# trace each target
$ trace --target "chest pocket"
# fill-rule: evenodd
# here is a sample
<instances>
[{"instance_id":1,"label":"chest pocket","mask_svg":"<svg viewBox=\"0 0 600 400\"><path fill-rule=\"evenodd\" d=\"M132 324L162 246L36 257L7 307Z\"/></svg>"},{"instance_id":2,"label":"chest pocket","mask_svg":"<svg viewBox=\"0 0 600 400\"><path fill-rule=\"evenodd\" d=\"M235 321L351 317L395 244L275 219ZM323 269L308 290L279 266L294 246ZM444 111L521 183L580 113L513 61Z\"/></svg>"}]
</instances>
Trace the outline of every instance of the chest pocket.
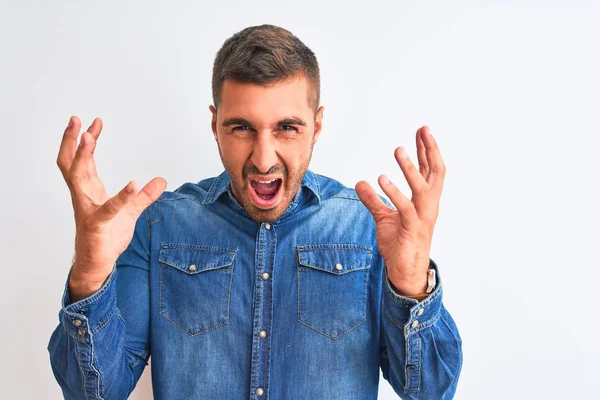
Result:
<instances>
[{"instance_id":1,"label":"chest pocket","mask_svg":"<svg viewBox=\"0 0 600 400\"><path fill-rule=\"evenodd\" d=\"M330 338L335 339L339 338L358 326L366 320L367 293L368 272L371 265L372 253L369 248L356 245L334 244L327 245L312 245L298 246L297 288L298 318L299 322Z\"/></svg>"},{"instance_id":2,"label":"chest pocket","mask_svg":"<svg viewBox=\"0 0 600 400\"><path fill-rule=\"evenodd\" d=\"M159 253L160 271L159 283L160 287L159 314L190 335L196 335L226 325L229 321L231 289L232 285L235 251L189 245L163 245Z\"/></svg>"}]
</instances>

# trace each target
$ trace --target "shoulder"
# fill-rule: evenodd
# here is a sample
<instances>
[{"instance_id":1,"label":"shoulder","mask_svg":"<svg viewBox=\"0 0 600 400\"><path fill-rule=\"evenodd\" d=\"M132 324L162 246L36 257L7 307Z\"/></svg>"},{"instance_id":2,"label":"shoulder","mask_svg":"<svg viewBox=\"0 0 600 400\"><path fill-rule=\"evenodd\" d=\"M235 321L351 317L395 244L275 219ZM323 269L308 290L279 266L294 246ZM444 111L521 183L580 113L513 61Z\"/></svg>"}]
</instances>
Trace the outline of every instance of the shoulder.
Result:
<instances>
[{"instance_id":1,"label":"shoulder","mask_svg":"<svg viewBox=\"0 0 600 400\"><path fill-rule=\"evenodd\" d=\"M181 200L188 200L197 202L201 204L207 196L211 188L216 181L218 177L211 177L195 183L193 182L186 182L172 191L165 190L158 199L157 201L162 202Z\"/></svg>"},{"instance_id":2,"label":"shoulder","mask_svg":"<svg viewBox=\"0 0 600 400\"><path fill-rule=\"evenodd\" d=\"M355 206L359 208L363 208L366 212L366 208L362 203L356 191L353 187L349 187L340 182L336 179L315 173L313 173L317 180L320 188L322 202L323 201L345 202L350 206ZM387 205L391 207L391 203L384 197L380 195L380 199Z\"/></svg>"},{"instance_id":3,"label":"shoulder","mask_svg":"<svg viewBox=\"0 0 600 400\"><path fill-rule=\"evenodd\" d=\"M335 179L321 174L313 173L318 183L319 188L322 201L326 201L336 199L347 200L351 202L361 202L354 188L348 187L339 181Z\"/></svg>"}]
</instances>

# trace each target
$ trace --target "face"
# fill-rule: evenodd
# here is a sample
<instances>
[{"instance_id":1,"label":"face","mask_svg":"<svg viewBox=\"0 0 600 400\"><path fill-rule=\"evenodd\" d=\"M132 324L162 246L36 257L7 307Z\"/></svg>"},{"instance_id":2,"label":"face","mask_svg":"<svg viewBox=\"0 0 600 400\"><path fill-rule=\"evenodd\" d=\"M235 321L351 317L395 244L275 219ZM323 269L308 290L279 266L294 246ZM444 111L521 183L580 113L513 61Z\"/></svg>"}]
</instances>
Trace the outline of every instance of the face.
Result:
<instances>
[{"instance_id":1,"label":"face","mask_svg":"<svg viewBox=\"0 0 600 400\"><path fill-rule=\"evenodd\" d=\"M313 146L316 142L320 133L323 113L323 106L316 111L309 103L310 83L303 75L266 86L227 80L223 84L220 104L217 110L211 105L212 119L212 129L217 142L222 162L231 179L231 188L235 197L252 219L261 222L272 222L280 218L298 192L311 158Z\"/></svg>"}]
</instances>

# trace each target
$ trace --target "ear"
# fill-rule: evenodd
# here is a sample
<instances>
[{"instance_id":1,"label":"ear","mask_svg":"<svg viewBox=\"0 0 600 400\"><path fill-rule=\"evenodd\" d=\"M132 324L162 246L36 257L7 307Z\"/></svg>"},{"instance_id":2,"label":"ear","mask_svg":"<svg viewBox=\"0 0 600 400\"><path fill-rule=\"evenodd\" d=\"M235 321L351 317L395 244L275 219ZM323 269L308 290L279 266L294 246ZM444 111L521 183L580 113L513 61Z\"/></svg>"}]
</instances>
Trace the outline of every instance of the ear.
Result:
<instances>
[{"instance_id":1,"label":"ear","mask_svg":"<svg viewBox=\"0 0 600 400\"><path fill-rule=\"evenodd\" d=\"M215 140L217 140L217 110L212 104L211 106L210 104L209 109L212 113L211 126Z\"/></svg>"},{"instance_id":2,"label":"ear","mask_svg":"<svg viewBox=\"0 0 600 400\"><path fill-rule=\"evenodd\" d=\"M315 117L313 141L313 144L317 142L318 139L322 129L322 123L324 108L323 106L320 106L317 111Z\"/></svg>"}]
</instances>

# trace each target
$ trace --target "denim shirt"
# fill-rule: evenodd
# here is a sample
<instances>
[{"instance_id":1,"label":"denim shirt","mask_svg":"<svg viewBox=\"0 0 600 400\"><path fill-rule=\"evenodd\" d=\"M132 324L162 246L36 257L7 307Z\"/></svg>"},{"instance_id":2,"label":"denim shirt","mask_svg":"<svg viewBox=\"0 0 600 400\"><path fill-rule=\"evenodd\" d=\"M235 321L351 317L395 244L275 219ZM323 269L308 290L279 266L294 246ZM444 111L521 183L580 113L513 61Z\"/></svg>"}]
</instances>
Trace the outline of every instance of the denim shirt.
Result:
<instances>
[{"instance_id":1,"label":"denim shirt","mask_svg":"<svg viewBox=\"0 0 600 400\"><path fill-rule=\"evenodd\" d=\"M166 191L138 217L132 242L119 257L110 276L96 293L72 303L66 281L58 325L47 344L53 373L67 399L126 399L134 388L151 355L153 395L157 399L303 399L354 400L377 399L380 371L401 399L452 399L462 364L461 340L454 321L442 303L442 287L437 265L430 259L430 267L437 271L437 288L422 302L398 295L389 283L383 260L376 246L374 220L353 189L308 170L299 191L279 221L263 224L252 220L231 194L228 173L196 183L186 183L173 192Z\"/></svg>"}]
</instances>

